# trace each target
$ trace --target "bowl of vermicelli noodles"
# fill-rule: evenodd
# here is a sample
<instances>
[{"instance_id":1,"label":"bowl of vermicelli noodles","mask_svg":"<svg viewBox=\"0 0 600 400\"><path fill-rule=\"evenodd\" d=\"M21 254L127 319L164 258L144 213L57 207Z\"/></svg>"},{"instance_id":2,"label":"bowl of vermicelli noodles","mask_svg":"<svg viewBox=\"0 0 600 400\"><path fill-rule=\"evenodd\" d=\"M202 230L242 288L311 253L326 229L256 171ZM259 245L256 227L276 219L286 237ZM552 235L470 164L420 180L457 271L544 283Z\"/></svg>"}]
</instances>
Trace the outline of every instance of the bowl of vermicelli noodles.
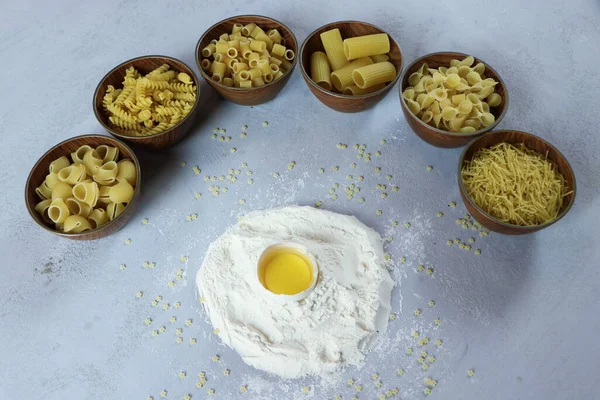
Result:
<instances>
[{"instance_id":1,"label":"bowl of vermicelli noodles","mask_svg":"<svg viewBox=\"0 0 600 400\"><path fill-rule=\"evenodd\" d=\"M536 136L525 132L512 130L503 130L488 133L472 141L462 153L458 165L458 183L462 198L470 214L482 225L490 230L505 234L520 234L531 233L550 226L562 218L570 209L575 199L576 183L573 171L563 154L551 144Z\"/></svg>"}]
</instances>

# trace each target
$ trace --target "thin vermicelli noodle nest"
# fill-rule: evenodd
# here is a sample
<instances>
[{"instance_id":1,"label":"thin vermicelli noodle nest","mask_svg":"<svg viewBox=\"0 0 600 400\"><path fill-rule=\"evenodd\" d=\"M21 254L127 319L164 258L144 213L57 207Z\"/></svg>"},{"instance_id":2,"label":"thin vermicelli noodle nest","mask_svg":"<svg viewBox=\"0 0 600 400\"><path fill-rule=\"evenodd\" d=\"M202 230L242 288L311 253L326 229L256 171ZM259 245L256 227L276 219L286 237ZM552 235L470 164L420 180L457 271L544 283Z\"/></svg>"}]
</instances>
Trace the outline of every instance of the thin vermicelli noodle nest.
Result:
<instances>
[{"instance_id":1,"label":"thin vermicelli noodle nest","mask_svg":"<svg viewBox=\"0 0 600 400\"><path fill-rule=\"evenodd\" d=\"M470 161L465 160L460 173L467 192L479 207L492 216L504 222L520 226L533 226L542 224L556 219L563 206L564 197L571 193L562 175L557 171L556 167L547 157L527 148L524 144L515 145L508 143L500 143L488 148L484 148L477 151Z\"/></svg>"}]
</instances>

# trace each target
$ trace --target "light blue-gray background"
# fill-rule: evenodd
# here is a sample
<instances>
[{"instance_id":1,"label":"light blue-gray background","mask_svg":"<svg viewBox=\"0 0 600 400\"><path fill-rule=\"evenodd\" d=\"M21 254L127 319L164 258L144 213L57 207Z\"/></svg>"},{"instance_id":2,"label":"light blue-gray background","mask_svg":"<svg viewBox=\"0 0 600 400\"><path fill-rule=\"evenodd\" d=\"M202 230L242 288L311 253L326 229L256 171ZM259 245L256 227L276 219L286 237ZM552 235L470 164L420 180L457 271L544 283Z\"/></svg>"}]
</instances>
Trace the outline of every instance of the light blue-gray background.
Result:
<instances>
[{"instance_id":1,"label":"light blue-gray background","mask_svg":"<svg viewBox=\"0 0 600 400\"><path fill-rule=\"evenodd\" d=\"M202 400L210 388L217 390L214 398L291 399L310 397L374 399L385 389L398 387L403 399L421 399L426 376L439 380L430 399L597 399L598 357L600 348L599 155L600 7L597 1L482 1L388 2L293 2L264 0L233 3L196 1L2 1L0 35L0 133L3 152L0 158L0 257L0 399L145 399L167 389L169 399L182 399L187 392ZM498 128L516 128L537 134L553 143L569 158L578 179L578 197L572 211L558 224L537 234L521 237L492 235L483 238L454 224L465 212L456 187L456 163L460 150L435 149L414 136L403 118L395 89L375 109L356 115L339 114L323 106L310 94L297 68L285 90L271 103L252 108L222 102L203 82L200 115L195 128L181 144L155 154L137 150L143 169L142 195L137 212L124 230L99 241L80 243L58 238L39 229L28 216L22 199L26 176L38 157L58 141L85 133L103 133L91 110L93 90L104 74L118 63L140 55L164 54L179 58L195 69L194 48L205 28L226 17L245 13L263 14L281 20L292 29L300 43L315 28L334 20L353 19L368 21L386 29L401 46L406 63L429 52L451 50L474 54L493 65L510 88L510 109ZM394 290L392 304L397 316L361 370L348 369L331 384L314 378L286 382L246 366L214 336L196 297L194 279L208 244L247 211L293 203L311 204L322 199L324 209L353 214L393 241L387 248L396 263L391 274L403 288ZM229 192L213 199L203 175L221 175L247 161L255 184L247 185L245 174L235 183L217 182ZM437 359L426 373L404 349L411 346L420 353L410 333L416 329L432 340L443 339L443 347L426 346ZM340 188L336 202L327 195L333 182L345 186L347 174L366 177L360 185L367 202L348 201ZM401 190L382 200L373 188L389 173ZM481 256L445 244L447 239L475 237ZM374 160L368 164L356 158L353 143L365 143ZM231 143L211 139L213 127L226 127ZM158 294L173 306L167 311L149 305ZM199 371L205 371L209 381L202 390L194 387ZM420 262L435 268L432 277L416 271ZM345 384L351 377L364 386L360 394ZM174 288L166 286L180 268L185 272ZM376 388L370 377L375 371L381 375L383 389ZM183 344L175 343L177 327L183 328ZM164 325L167 331L154 338L149 332ZM239 136L243 124L249 125L247 139ZM144 260L157 263L154 269L142 268ZM440 316L443 324L434 330L433 319ZM197 221L185 221L190 213L198 213ZM248 384L248 393L239 395L241 384ZM307 384L312 390L307 396L299 390ZM396 368L406 369L404 377L396 377ZM350 145L346 151L335 147L339 142ZM200 176L191 171L195 164L203 170ZM424 309L421 317L413 316L414 308ZM286 170L291 160L297 163L293 171ZM217 364L210 360L216 353L222 357ZM472 368L476 376L468 378L465 371Z\"/></svg>"}]
</instances>

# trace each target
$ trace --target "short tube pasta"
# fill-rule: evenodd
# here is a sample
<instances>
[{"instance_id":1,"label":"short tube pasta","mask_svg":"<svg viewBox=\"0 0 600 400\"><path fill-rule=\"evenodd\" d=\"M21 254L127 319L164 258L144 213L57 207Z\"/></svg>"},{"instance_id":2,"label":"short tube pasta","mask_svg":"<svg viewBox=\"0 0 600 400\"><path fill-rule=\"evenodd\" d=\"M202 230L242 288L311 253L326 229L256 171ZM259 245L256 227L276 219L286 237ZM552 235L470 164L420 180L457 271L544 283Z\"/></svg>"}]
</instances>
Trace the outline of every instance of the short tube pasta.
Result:
<instances>
[{"instance_id":1,"label":"short tube pasta","mask_svg":"<svg viewBox=\"0 0 600 400\"><path fill-rule=\"evenodd\" d=\"M258 68L260 69L263 76L270 73L271 72L269 64L270 63L266 60L259 60L258 64Z\"/></svg>"},{"instance_id":2,"label":"short tube pasta","mask_svg":"<svg viewBox=\"0 0 600 400\"><path fill-rule=\"evenodd\" d=\"M265 82L261 75L251 81L253 87L261 86L265 85Z\"/></svg>"},{"instance_id":3,"label":"short tube pasta","mask_svg":"<svg viewBox=\"0 0 600 400\"><path fill-rule=\"evenodd\" d=\"M242 29L243 29L243 25L239 23L235 23L232 28L232 34L241 33Z\"/></svg>"},{"instance_id":4,"label":"short tube pasta","mask_svg":"<svg viewBox=\"0 0 600 400\"><path fill-rule=\"evenodd\" d=\"M345 87L353 85L353 72L358 68L368 65L373 64L373 61L368 57L365 57L358 59L351 62L338 70L333 71L331 74L331 81L336 89L341 92L342 92Z\"/></svg>"},{"instance_id":5,"label":"short tube pasta","mask_svg":"<svg viewBox=\"0 0 600 400\"><path fill-rule=\"evenodd\" d=\"M377 63L361 67L354 70L352 75L354 82L359 88L363 89L382 83L393 81L396 76L396 70L393 64L386 61L385 62Z\"/></svg>"},{"instance_id":6,"label":"short tube pasta","mask_svg":"<svg viewBox=\"0 0 600 400\"><path fill-rule=\"evenodd\" d=\"M250 49L257 52L262 52L266 50L266 42L259 40L254 40L250 42Z\"/></svg>"},{"instance_id":7,"label":"short tube pasta","mask_svg":"<svg viewBox=\"0 0 600 400\"><path fill-rule=\"evenodd\" d=\"M386 54L379 54L370 56L368 56L372 59L373 63L384 62L382 61L387 61L391 58Z\"/></svg>"},{"instance_id":8,"label":"short tube pasta","mask_svg":"<svg viewBox=\"0 0 600 400\"><path fill-rule=\"evenodd\" d=\"M355 85L347 86L343 89L343 94L348 95L362 95L372 93L384 88L386 85L382 83L382 84L375 85L364 89L362 89Z\"/></svg>"},{"instance_id":9,"label":"short tube pasta","mask_svg":"<svg viewBox=\"0 0 600 400\"><path fill-rule=\"evenodd\" d=\"M322 87L327 90L331 90L331 73L329 63L325 52L318 51L311 54L311 79L318 85Z\"/></svg>"},{"instance_id":10,"label":"short tube pasta","mask_svg":"<svg viewBox=\"0 0 600 400\"><path fill-rule=\"evenodd\" d=\"M280 78L291 69L292 65L291 61L295 59L294 50L285 48L285 40L277 29L264 30L255 23L250 23L226 37L222 34L215 43L215 52L202 54L200 62L202 70L206 71L213 81L228 87L239 87L244 88L261 86L276 80ZM223 71L222 66L216 63L224 63L226 67ZM223 46L225 42L228 46L227 52ZM207 59L212 56L212 60Z\"/></svg>"},{"instance_id":11,"label":"short tube pasta","mask_svg":"<svg viewBox=\"0 0 600 400\"><path fill-rule=\"evenodd\" d=\"M242 28L241 33L245 36L247 37L251 35L251 34L254 30L256 28L256 24L254 23L249 23Z\"/></svg>"},{"instance_id":12,"label":"short tube pasta","mask_svg":"<svg viewBox=\"0 0 600 400\"><path fill-rule=\"evenodd\" d=\"M205 57L207 58L216 53L216 47L215 45L211 43L203 48L201 53L203 57Z\"/></svg>"},{"instance_id":13,"label":"short tube pasta","mask_svg":"<svg viewBox=\"0 0 600 400\"><path fill-rule=\"evenodd\" d=\"M295 53L290 49L286 49L284 54L284 58L289 61L292 61L295 57Z\"/></svg>"},{"instance_id":14,"label":"short tube pasta","mask_svg":"<svg viewBox=\"0 0 600 400\"><path fill-rule=\"evenodd\" d=\"M224 54L228 52L227 51L229 47L227 42L225 41L220 41L216 44L215 49L216 49L215 52L218 53Z\"/></svg>"},{"instance_id":15,"label":"short tube pasta","mask_svg":"<svg viewBox=\"0 0 600 400\"><path fill-rule=\"evenodd\" d=\"M320 35L321 40L331 67L334 71L339 69L344 66L349 62L344 53L344 48L342 39L340 31L336 28L322 33Z\"/></svg>"},{"instance_id":16,"label":"short tube pasta","mask_svg":"<svg viewBox=\"0 0 600 400\"><path fill-rule=\"evenodd\" d=\"M283 59L286 49L285 47L279 44L275 44L271 52L273 55L278 57Z\"/></svg>"},{"instance_id":17,"label":"short tube pasta","mask_svg":"<svg viewBox=\"0 0 600 400\"><path fill-rule=\"evenodd\" d=\"M374 34L348 38L343 41L343 48L344 54L347 60L352 60L375 55L388 53L390 50L390 44L388 35L385 33L381 33L377 34Z\"/></svg>"},{"instance_id":18,"label":"short tube pasta","mask_svg":"<svg viewBox=\"0 0 600 400\"><path fill-rule=\"evenodd\" d=\"M250 47L250 41L246 40L241 40L240 43L240 52L242 56L242 58L247 60L249 55L253 52L252 51Z\"/></svg>"},{"instance_id":19,"label":"short tube pasta","mask_svg":"<svg viewBox=\"0 0 600 400\"><path fill-rule=\"evenodd\" d=\"M280 43L282 38L281 34L276 30L278 29L273 29L269 31L268 30L267 36L275 43L273 44L278 44Z\"/></svg>"},{"instance_id":20,"label":"short tube pasta","mask_svg":"<svg viewBox=\"0 0 600 400\"><path fill-rule=\"evenodd\" d=\"M201 62L201 68L205 71L209 71L211 68L211 64L210 60L206 59L203 59Z\"/></svg>"}]
</instances>

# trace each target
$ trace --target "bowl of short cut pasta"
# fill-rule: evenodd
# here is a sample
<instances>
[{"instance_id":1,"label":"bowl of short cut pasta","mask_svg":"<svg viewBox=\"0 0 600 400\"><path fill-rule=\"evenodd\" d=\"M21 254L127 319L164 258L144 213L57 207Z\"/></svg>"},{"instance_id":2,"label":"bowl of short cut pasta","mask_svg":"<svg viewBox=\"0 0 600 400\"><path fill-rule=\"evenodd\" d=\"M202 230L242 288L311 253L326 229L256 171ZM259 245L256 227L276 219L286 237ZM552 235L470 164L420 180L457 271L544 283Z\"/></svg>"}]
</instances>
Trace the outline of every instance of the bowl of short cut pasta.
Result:
<instances>
[{"instance_id":1,"label":"bowl of short cut pasta","mask_svg":"<svg viewBox=\"0 0 600 400\"><path fill-rule=\"evenodd\" d=\"M121 63L106 74L99 83L94 94L93 103L94 113L98 121L111 135L135 145L156 149L168 147L178 142L189 132L198 111L200 92L198 81L192 69L180 60L166 56L142 56Z\"/></svg>"}]
</instances>

